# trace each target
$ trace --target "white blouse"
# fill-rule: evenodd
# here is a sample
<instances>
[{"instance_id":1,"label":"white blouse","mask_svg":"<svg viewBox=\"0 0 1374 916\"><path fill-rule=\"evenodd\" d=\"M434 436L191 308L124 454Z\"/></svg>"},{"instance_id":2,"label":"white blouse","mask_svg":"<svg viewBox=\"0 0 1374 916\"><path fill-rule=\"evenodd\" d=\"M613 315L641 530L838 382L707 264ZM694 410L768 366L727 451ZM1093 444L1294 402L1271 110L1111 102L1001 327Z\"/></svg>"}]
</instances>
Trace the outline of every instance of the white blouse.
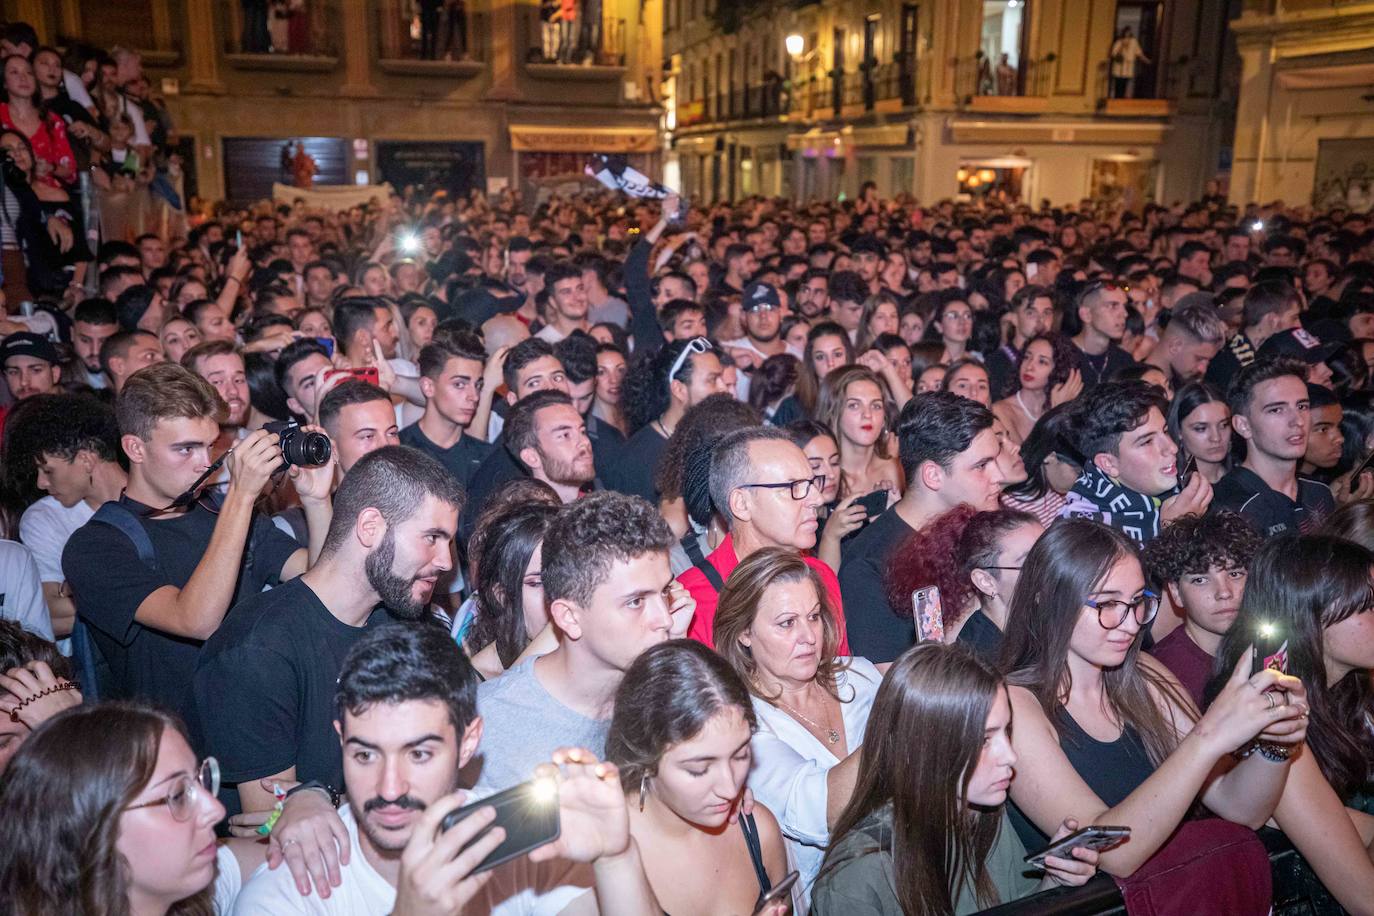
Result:
<instances>
[{"instance_id":1,"label":"white blouse","mask_svg":"<svg viewBox=\"0 0 1374 916\"><path fill-rule=\"evenodd\" d=\"M752 701L759 726L752 740L753 764L748 783L758 802L765 805L778 819L804 886L810 886L818 872L830 837L827 816L827 771L840 762L829 746L818 739L787 712L756 697ZM849 668L839 677L839 691L846 746L851 753L862 745L869 712L883 675L866 658L848 658Z\"/></svg>"}]
</instances>

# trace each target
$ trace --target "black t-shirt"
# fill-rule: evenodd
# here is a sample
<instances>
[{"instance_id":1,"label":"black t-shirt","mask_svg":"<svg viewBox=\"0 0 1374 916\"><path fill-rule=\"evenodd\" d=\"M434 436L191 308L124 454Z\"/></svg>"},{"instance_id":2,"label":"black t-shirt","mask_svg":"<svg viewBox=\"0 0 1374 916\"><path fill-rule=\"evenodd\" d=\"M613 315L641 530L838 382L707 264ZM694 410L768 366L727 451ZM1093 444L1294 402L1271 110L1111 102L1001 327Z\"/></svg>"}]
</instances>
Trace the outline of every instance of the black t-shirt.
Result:
<instances>
[{"instance_id":1,"label":"black t-shirt","mask_svg":"<svg viewBox=\"0 0 1374 916\"><path fill-rule=\"evenodd\" d=\"M528 471L516 461L504 444L503 435L473 472L468 487L468 497L461 514L459 526L459 540L465 544L471 538L479 515L490 496L506 482L529 476Z\"/></svg>"},{"instance_id":2,"label":"black t-shirt","mask_svg":"<svg viewBox=\"0 0 1374 916\"><path fill-rule=\"evenodd\" d=\"M888 602L884 585L890 554L915 532L901 517L894 506L885 511L843 548L839 579L845 612L847 634L852 655L866 658L875 663L891 662L916 642L915 625L910 613L899 616Z\"/></svg>"},{"instance_id":3,"label":"black t-shirt","mask_svg":"<svg viewBox=\"0 0 1374 916\"><path fill-rule=\"evenodd\" d=\"M955 642L968 648L982 660L995 666L999 656L1004 638L1002 631L980 610L975 610L960 630Z\"/></svg>"},{"instance_id":4,"label":"black t-shirt","mask_svg":"<svg viewBox=\"0 0 1374 916\"><path fill-rule=\"evenodd\" d=\"M991 398L994 402L1010 395L1019 356L1009 345L1002 345L988 354L984 362L989 377Z\"/></svg>"},{"instance_id":5,"label":"black t-shirt","mask_svg":"<svg viewBox=\"0 0 1374 916\"><path fill-rule=\"evenodd\" d=\"M141 699L164 705L185 716L192 706L189 685L200 641L153 630L135 621L136 610L150 594L164 586L185 587L208 546L218 515L199 502L182 515L163 520L149 520L140 514L149 508L124 497L119 501L137 517L150 539L159 565L156 571L140 561L135 545L125 533L105 523L89 522L73 533L62 553L63 573L70 584L80 619L89 627L92 638L111 669L113 698ZM242 598L262 591L264 586L277 584L282 568L300 545L263 515L254 513L244 562L230 608Z\"/></svg>"},{"instance_id":6,"label":"black t-shirt","mask_svg":"<svg viewBox=\"0 0 1374 916\"><path fill-rule=\"evenodd\" d=\"M439 461L459 482L466 492L479 465L492 451L494 446L464 433L452 447L445 449L437 445L425 435L418 422L402 429L398 437L401 443L427 453Z\"/></svg>"},{"instance_id":7,"label":"black t-shirt","mask_svg":"<svg viewBox=\"0 0 1374 916\"><path fill-rule=\"evenodd\" d=\"M1109 379L1117 372L1134 364L1132 357L1124 350L1115 344L1111 344L1103 354L1093 355L1079 349L1079 365L1085 390Z\"/></svg>"},{"instance_id":8,"label":"black t-shirt","mask_svg":"<svg viewBox=\"0 0 1374 916\"><path fill-rule=\"evenodd\" d=\"M319 780L339 790L344 784L339 740L333 728L335 688L346 654L367 631L392 619L384 609L376 608L362 627L349 626L333 616L309 586L298 577L270 591L250 596L234 608L222 626L200 649L193 676L194 709L192 729L202 751L217 757L225 784L248 782L295 767L299 781Z\"/></svg>"},{"instance_id":9,"label":"black t-shirt","mask_svg":"<svg viewBox=\"0 0 1374 916\"><path fill-rule=\"evenodd\" d=\"M618 429L594 414L589 413L585 418L587 432L592 446L594 463L597 478L604 481L608 474L614 474L622 450L627 440Z\"/></svg>"},{"instance_id":10,"label":"black t-shirt","mask_svg":"<svg viewBox=\"0 0 1374 916\"><path fill-rule=\"evenodd\" d=\"M609 478L603 477L603 482L607 488L626 494L639 496L653 503L657 504L657 491L653 481L659 461L666 448L667 440L658 430L658 423L649 423L631 436L623 446L619 447Z\"/></svg>"},{"instance_id":11,"label":"black t-shirt","mask_svg":"<svg viewBox=\"0 0 1374 916\"><path fill-rule=\"evenodd\" d=\"M1296 502L1284 494L1272 489L1255 472L1239 465L1222 477L1214 487L1210 511L1215 512L1227 509L1239 513L1265 538L1287 533L1308 533L1336 508L1334 496L1327 485L1308 478L1297 477L1298 497Z\"/></svg>"}]
</instances>

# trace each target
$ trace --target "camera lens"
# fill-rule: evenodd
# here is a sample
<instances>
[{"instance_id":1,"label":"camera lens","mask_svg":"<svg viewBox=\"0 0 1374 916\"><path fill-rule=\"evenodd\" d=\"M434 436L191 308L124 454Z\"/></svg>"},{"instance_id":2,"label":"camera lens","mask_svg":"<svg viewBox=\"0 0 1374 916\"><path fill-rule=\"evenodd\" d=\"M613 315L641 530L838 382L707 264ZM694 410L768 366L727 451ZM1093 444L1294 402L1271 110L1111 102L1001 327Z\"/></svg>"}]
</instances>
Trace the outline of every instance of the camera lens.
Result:
<instances>
[{"instance_id":1,"label":"camera lens","mask_svg":"<svg viewBox=\"0 0 1374 916\"><path fill-rule=\"evenodd\" d=\"M289 465L312 467L327 464L332 452L332 445L327 435L312 431L304 431L296 429L285 434L280 442L284 460Z\"/></svg>"}]
</instances>

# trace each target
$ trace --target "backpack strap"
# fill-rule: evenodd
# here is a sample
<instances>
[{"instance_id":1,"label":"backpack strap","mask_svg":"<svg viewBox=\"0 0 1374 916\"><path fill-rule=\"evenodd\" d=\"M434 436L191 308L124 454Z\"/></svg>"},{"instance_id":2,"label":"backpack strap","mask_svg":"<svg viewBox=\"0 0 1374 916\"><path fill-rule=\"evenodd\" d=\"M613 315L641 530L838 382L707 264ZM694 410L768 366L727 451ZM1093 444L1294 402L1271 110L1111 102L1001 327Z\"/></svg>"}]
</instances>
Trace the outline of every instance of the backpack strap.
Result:
<instances>
[{"instance_id":1,"label":"backpack strap","mask_svg":"<svg viewBox=\"0 0 1374 916\"><path fill-rule=\"evenodd\" d=\"M690 530L679 542L685 552L695 568L701 572L717 593L724 589L724 581L713 565L709 563L701 549L697 536Z\"/></svg>"}]
</instances>

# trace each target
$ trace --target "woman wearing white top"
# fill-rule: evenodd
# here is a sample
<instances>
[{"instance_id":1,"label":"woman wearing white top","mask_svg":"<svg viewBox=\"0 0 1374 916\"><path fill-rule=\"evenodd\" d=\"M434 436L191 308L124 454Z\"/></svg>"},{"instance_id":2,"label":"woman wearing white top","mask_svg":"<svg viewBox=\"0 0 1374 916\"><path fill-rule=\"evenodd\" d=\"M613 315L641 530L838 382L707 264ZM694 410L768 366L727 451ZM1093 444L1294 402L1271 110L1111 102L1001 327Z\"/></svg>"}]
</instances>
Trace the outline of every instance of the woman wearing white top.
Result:
<instances>
[{"instance_id":1,"label":"woman wearing white top","mask_svg":"<svg viewBox=\"0 0 1374 916\"><path fill-rule=\"evenodd\" d=\"M1134 98L1134 85L1139 61L1148 65L1153 62L1145 55L1142 47L1134 35L1131 27L1125 26L1120 31L1110 51L1114 98Z\"/></svg>"},{"instance_id":2,"label":"woman wearing white top","mask_svg":"<svg viewBox=\"0 0 1374 916\"><path fill-rule=\"evenodd\" d=\"M759 726L752 740L753 766L748 782L758 800L777 816L805 886L811 884L819 870L832 825L853 792L867 716L883 674L863 658L835 658L840 634L830 596L815 571L795 552L775 547L751 553L732 573L721 592L715 620L716 648L749 685Z\"/></svg>"}]
</instances>

